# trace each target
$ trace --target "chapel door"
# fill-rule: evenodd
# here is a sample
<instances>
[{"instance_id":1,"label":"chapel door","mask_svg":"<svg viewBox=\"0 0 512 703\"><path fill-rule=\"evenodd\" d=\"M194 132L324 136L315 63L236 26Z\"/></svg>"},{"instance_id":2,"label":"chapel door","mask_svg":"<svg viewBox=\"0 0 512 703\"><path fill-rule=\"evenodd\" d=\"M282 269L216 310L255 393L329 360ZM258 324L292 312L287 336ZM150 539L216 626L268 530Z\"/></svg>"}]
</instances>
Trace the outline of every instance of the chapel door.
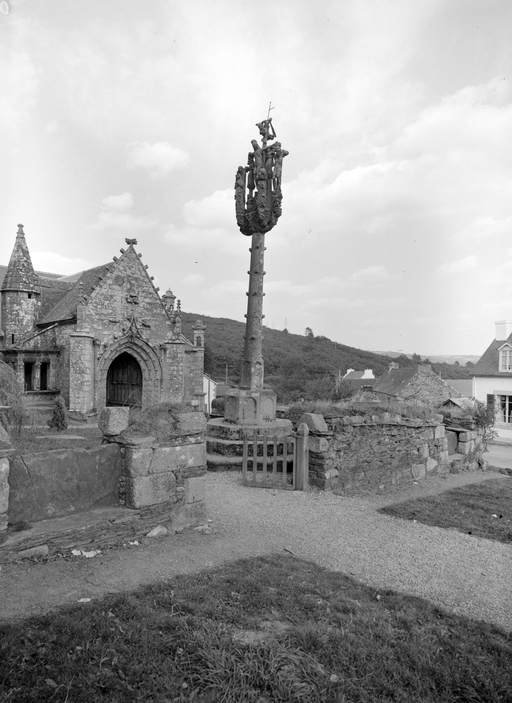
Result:
<instances>
[{"instance_id":1,"label":"chapel door","mask_svg":"<svg viewBox=\"0 0 512 703\"><path fill-rule=\"evenodd\" d=\"M109 368L107 376L107 405L142 406L142 373L140 365L134 357L125 352L114 359Z\"/></svg>"}]
</instances>

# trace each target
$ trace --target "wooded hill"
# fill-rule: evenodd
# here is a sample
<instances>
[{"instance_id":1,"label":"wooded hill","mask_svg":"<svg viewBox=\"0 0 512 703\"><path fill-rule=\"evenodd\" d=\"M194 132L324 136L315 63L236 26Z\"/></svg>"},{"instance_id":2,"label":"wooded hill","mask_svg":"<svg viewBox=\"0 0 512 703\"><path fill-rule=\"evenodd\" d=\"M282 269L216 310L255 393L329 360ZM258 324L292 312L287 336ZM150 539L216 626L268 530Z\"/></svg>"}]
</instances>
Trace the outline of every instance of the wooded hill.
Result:
<instances>
[{"instance_id":1,"label":"wooded hill","mask_svg":"<svg viewBox=\"0 0 512 703\"><path fill-rule=\"evenodd\" d=\"M321 336L292 334L285 330L277 330L264 327L263 352L265 367L265 384L274 389L281 403L301 399L333 398L336 377L341 370L342 377L349 368L357 370L371 369L377 378L385 372L393 361L404 367L415 367L421 358L416 354L414 360L405 356L394 358L350 347ZM243 351L245 324L231 319L210 317L198 314L182 312L182 331L187 338L193 339L192 326L197 319L201 319L206 326L205 337L205 372L217 381L225 381L227 372L228 381L236 386L240 377L240 364ZM432 364L432 369L444 378L469 378L470 368L446 364ZM341 396L345 395L347 389L340 388Z\"/></svg>"}]
</instances>

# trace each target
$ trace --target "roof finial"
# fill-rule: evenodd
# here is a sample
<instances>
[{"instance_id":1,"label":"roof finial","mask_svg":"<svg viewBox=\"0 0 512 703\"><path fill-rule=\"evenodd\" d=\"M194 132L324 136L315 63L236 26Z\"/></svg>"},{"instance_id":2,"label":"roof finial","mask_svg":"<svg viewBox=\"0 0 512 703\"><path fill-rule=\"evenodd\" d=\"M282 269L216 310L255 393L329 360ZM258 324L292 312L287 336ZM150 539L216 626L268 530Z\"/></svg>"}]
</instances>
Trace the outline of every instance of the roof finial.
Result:
<instances>
[{"instance_id":1,"label":"roof finial","mask_svg":"<svg viewBox=\"0 0 512 703\"><path fill-rule=\"evenodd\" d=\"M18 224L18 230L17 235L24 235L24 231L23 229L24 225L22 224Z\"/></svg>"}]
</instances>

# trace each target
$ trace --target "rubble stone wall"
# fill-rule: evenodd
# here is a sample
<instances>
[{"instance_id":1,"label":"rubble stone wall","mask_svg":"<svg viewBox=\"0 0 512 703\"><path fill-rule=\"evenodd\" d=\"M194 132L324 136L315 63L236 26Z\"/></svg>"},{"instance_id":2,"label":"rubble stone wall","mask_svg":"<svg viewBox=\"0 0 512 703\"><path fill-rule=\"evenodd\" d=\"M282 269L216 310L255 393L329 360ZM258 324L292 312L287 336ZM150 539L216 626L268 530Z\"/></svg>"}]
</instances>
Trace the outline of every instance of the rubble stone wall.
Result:
<instances>
[{"instance_id":1,"label":"rubble stone wall","mask_svg":"<svg viewBox=\"0 0 512 703\"><path fill-rule=\"evenodd\" d=\"M477 432L463 431L458 432L456 453L449 456L447 434L440 415L435 420L407 419L387 413L371 416L352 416L325 418L324 424L309 420L309 483L326 490L338 489L344 492L359 490L378 490L423 479L430 474L476 470L482 466L481 437Z\"/></svg>"}]
</instances>

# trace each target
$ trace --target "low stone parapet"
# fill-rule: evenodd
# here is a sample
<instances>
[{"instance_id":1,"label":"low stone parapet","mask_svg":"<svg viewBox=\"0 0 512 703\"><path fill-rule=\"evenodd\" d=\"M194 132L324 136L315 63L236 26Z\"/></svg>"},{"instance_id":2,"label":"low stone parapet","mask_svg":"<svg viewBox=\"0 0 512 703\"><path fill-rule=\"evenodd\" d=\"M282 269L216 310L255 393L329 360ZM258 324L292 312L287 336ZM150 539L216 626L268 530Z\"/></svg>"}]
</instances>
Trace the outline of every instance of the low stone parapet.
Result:
<instances>
[{"instance_id":1,"label":"low stone parapet","mask_svg":"<svg viewBox=\"0 0 512 703\"><path fill-rule=\"evenodd\" d=\"M306 423L310 429L309 442L309 475L311 484L325 490L337 489L346 492L357 490L378 490L397 485L402 485L423 479L431 474L449 473L452 465L448 447L453 447L453 438L443 424L441 416L435 416L430 420L415 418L403 418L397 414L385 413L378 415L351 415L332 417L307 413L299 420ZM481 453L480 438L477 432L467 431L457 437L457 451L460 458L453 471L473 470L484 465Z\"/></svg>"}]
</instances>

